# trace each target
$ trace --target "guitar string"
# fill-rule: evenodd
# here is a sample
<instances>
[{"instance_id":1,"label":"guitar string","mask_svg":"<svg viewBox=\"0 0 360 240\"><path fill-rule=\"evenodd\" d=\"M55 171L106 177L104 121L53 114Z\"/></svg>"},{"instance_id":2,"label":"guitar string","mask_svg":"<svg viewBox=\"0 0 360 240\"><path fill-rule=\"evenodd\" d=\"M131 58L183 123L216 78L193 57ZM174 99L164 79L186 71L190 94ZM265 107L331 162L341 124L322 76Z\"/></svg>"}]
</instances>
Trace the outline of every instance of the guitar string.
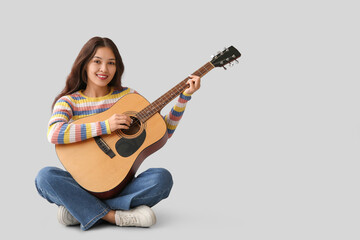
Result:
<instances>
[{"instance_id":1,"label":"guitar string","mask_svg":"<svg viewBox=\"0 0 360 240\"><path fill-rule=\"evenodd\" d=\"M188 77L182 81L178 84L172 89L157 100L153 103L146 107L135 115L131 124L136 124L140 126L141 126L141 121L137 118L146 118L146 120L161 109L163 104L158 104L157 101L164 102L173 100L174 96L178 96L183 91L185 86L181 86L184 85L191 78L189 77ZM211 69L212 64L211 65L210 61L193 73L193 75L200 75L200 78L201 77L208 73L212 68ZM151 105L155 106L152 110L148 110L147 109L148 113L141 113L150 106ZM210 69L206 68L210 66ZM196 74L199 72L201 74ZM118 134L119 136L119 132L117 132Z\"/></svg>"},{"instance_id":2,"label":"guitar string","mask_svg":"<svg viewBox=\"0 0 360 240\"><path fill-rule=\"evenodd\" d=\"M178 89L175 94L176 96L181 93L184 89L184 88L185 87L180 85L182 84L190 78L188 77L183 81L181 82L167 93L165 94L153 103L151 104L140 112L139 112L138 116L141 116L142 119L144 116L146 121L150 117L157 112L162 108L164 104L158 104L157 101L163 102L163 100L170 101L171 101L174 93L174 89ZM194 74L198 75L197 72L200 72L200 77L201 77L207 73L212 69L215 67L211 62L208 62L202 67L193 73ZM146 109L150 107L150 106L154 106L154 108L146 110ZM211 69L207 69L206 67L208 64ZM148 113L142 113L145 109L147 112ZM205 70L203 74L202 69L206 69ZM168 96L169 94L170 92L170 96Z\"/></svg>"},{"instance_id":3,"label":"guitar string","mask_svg":"<svg viewBox=\"0 0 360 240\"><path fill-rule=\"evenodd\" d=\"M168 94L166 94L163 96L167 101L172 100L173 96L176 95L180 94L181 90L182 92L185 86L185 82L187 82L190 78L188 77L177 85L174 89L170 90ZM203 76L206 73L210 71L206 68L206 66L207 64L204 65L204 66L194 73L200 72L201 73L197 75ZM161 105L159 105L156 103L154 104L158 107L161 107Z\"/></svg>"},{"instance_id":4,"label":"guitar string","mask_svg":"<svg viewBox=\"0 0 360 240\"><path fill-rule=\"evenodd\" d=\"M187 78L178 84L179 86L176 86L175 89L175 94L173 89L168 92L168 93L163 96L167 102L173 100L174 95L176 95L176 96L182 92L180 91L183 91L185 86L181 86L182 85L183 85L190 79L189 77ZM200 77L201 77L210 71L210 69L207 69L206 66L208 63L194 73L200 72ZM156 102L155 105L159 108L160 106L161 108L163 104L158 105ZM202 70L205 69L205 70L203 73Z\"/></svg>"},{"instance_id":5,"label":"guitar string","mask_svg":"<svg viewBox=\"0 0 360 240\"><path fill-rule=\"evenodd\" d=\"M162 108L164 104L165 103L161 103L165 101L169 101L173 100L174 96L176 97L178 95L184 90L185 84L190 78L188 77L177 85L167 93L165 94L157 100L152 104L150 104L154 106L155 107L150 110L148 110L147 116L145 112L143 115L140 111L139 113L140 117L144 117L147 118L151 116ZM201 68L194 72L194 74L202 76L204 75L211 70L207 68L209 64L209 62L202 67ZM201 74L196 74L199 72ZM157 102L161 102L160 104ZM146 109L147 108L143 109L146 110ZM147 107L148 108L150 105Z\"/></svg>"},{"instance_id":6,"label":"guitar string","mask_svg":"<svg viewBox=\"0 0 360 240\"><path fill-rule=\"evenodd\" d=\"M154 114L159 111L165 106L165 102L169 102L171 101L183 91L186 89L184 84L191 78L188 77L182 81L178 84L172 89L159 98L154 102L146 107L142 110L133 116L131 125L134 124L141 126L141 121L138 119L145 119L144 122L148 120ZM211 62L208 62L202 67L193 73L193 75L198 75L201 77L208 73L211 70L215 67ZM120 137L120 133L121 129L115 131ZM145 110L151 106L153 106L153 108L148 110ZM160 105L156 102L158 101L161 102ZM142 111L147 111L147 114ZM206 69L208 68L206 66L210 67L210 69ZM205 69L204 73L201 71ZM199 72L201 74L196 74Z\"/></svg>"},{"instance_id":7,"label":"guitar string","mask_svg":"<svg viewBox=\"0 0 360 240\"><path fill-rule=\"evenodd\" d=\"M184 85L190 78L188 77L177 85L167 93L165 94L157 100L152 104L150 104L155 106L156 107L152 109L152 112L150 109L149 114L150 116L154 114L156 112L160 110L164 104L163 103L159 103L158 105L157 101L161 102L174 100L173 99L175 95L175 97L178 95L184 90L185 85ZM204 68L207 70L203 72L200 69L194 73L199 72L200 72L200 75L203 75L208 72L208 71L204 65L203 69ZM148 117L150 117L149 116L145 116Z\"/></svg>"},{"instance_id":8,"label":"guitar string","mask_svg":"<svg viewBox=\"0 0 360 240\"><path fill-rule=\"evenodd\" d=\"M168 92L166 93L154 102L146 107L142 110L133 116L133 121L130 126L133 124L137 124L137 125L141 126L141 121L138 119L145 119L144 122L148 120L153 115L157 112L161 110L165 105L164 101L165 102L169 102L171 101L183 91L186 89L184 84L191 78L188 77L182 81L178 84L172 89ZM208 62L202 67L193 73L193 75L198 75L201 77L208 73L211 70L216 67L210 62ZM120 133L121 129L119 129L115 131L120 137ZM153 106L153 108L148 110L145 110L151 106ZM210 70L209 68L208 70L206 66L210 67ZM160 105L157 102L157 101L161 102ZM147 114L142 111L147 111ZM204 73L201 71L205 69ZM196 74L199 72L201 74Z\"/></svg>"}]
</instances>

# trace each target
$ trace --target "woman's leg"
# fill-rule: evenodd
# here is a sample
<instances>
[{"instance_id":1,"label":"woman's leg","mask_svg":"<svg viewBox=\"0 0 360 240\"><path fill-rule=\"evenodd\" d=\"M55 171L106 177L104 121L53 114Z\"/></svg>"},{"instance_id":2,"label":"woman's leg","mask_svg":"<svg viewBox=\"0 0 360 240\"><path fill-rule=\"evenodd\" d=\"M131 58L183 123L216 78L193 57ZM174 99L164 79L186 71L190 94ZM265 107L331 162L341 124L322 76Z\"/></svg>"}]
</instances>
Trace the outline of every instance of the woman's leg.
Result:
<instances>
[{"instance_id":1,"label":"woman's leg","mask_svg":"<svg viewBox=\"0 0 360 240\"><path fill-rule=\"evenodd\" d=\"M83 230L87 230L108 213L110 209L106 204L90 194L78 185L68 172L58 168L52 167L48 167L41 169L37 176L35 182L37 189L40 195L51 203L54 203L59 206L62 205L79 221Z\"/></svg>"},{"instance_id":2,"label":"woman's leg","mask_svg":"<svg viewBox=\"0 0 360 240\"><path fill-rule=\"evenodd\" d=\"M114 215L116 210L127 210L142 205L153 206L163 199L167 198L171 190L173 183L171 174L166 169L158 168L149 169L132 180L119 195L114 198L106 200L103 202L87 192L78 185L69 173L58 168L48 167L41 170L36 178L36 186L40 195L46 199L51 203L64 206L81 224L82 230L87 230L102 218L108 222L115 223Z\"/></svg>"},{"instance_id":3,"label":"woman's leg","mask_svg":"<svg viewBox=\"0 0 360 240\"><path fill-rule=\"evenodd\" d=\"M128 210L136 207L142 205L146 205L150 207L155 205L162 200L168 197L172 187L173 183L172 177L169 171L165 169L161 168L151 168L144 172L143 172L131 181L119 195L113 198L104 201L111 209L116 210Z\"/></svg>"}]
</instances>

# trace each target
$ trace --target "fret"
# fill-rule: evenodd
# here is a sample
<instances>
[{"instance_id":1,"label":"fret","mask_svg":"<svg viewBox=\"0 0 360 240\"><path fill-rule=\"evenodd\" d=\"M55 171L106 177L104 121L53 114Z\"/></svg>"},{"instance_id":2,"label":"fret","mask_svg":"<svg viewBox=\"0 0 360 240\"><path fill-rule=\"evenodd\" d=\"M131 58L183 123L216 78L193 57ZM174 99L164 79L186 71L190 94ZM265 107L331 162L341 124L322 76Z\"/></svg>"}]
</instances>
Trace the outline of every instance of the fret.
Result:
<instances>
[{"instance_id":1,"label":"fret","mask_svg":"<svg viewBox=\"0 0 360 240\"><path fill-rule=\"evenodd\" d=\"M175 86L166 93L160 97L152 103L136 114L136 118L138 118L141 122L145 122L146 121L152 116L156 113L161 111L163 107L183 92L188 86L187 81L191 78L189 77L188 77L182 81ZM208 72L214 68L214 66L210 63L212 62L207 63L192 74L201 77L208 73Z\"/></svg>"}]
</instances>

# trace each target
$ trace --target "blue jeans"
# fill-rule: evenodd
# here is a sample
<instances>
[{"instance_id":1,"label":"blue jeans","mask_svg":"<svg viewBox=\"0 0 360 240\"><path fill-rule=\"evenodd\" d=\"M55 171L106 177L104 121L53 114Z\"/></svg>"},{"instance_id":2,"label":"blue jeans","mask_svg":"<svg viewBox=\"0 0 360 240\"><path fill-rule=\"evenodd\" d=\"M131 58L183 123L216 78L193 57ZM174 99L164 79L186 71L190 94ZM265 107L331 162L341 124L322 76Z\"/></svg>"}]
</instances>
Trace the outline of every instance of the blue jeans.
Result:
<instances>
[{"instance_id":1,"label":"blue jeans","mask_svg":"<svg viewBox=\"0 0 360 240\"><path fill-rule=\"evenodd\" d=\"M120 194L113 198L105 200L101 200L90 194L79 185L77 183L67 171L54 167L44 167L38 174L35 180L35 184L38 191L41 196L51 203L54 203L59 206L62 205L80 222L82 230L87 230L95 224L111 210L127 210L142 205L153 206L163 199L167 198L171 190L173 183L171 174L166 169L160 168L152 168L140 174L129 183Z\"/></svg>"}]
</instances>

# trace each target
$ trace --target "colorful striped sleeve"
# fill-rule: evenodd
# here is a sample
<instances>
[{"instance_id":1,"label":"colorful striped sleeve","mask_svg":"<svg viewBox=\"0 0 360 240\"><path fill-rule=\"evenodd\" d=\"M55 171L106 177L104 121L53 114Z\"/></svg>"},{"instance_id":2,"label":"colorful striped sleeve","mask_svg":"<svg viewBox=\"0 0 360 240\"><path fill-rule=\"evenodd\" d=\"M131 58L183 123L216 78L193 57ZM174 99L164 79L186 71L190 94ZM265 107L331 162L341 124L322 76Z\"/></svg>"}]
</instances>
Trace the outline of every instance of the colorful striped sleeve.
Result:
<instances>
[{"instance_id":1,"label":"colorful striped sleeve","mask_svg":"<svg viewBox=\"0 0 360 240\"><path fill-rule=\"evenodd\" d=\"M191 99L191 95L190 95L183 93L179 96L178 100L175 105L171 110L168 115L164 116L164 119L166 123L167 127L168 134L168 138L170 138L173 134L179 123L182 117L186 107L187 102Z\"/></svg>"},{"instance_id":2,"label":"colorful striped sleeve","mask_svg":"<svg viewBox=\"0 0 360 240\"><path fill-rule=\"evenodd\" d=\"M97 136L111 133L109 124L108 120L99 122L88 123L84 124L75 124L70 121L73 116L73 105L69 97L66 96L59 99L54 106L53 113L49 121L47 135L48 141L54 144L66 144L80 141L88 139Z\"/></svg>"}]
</instances>

